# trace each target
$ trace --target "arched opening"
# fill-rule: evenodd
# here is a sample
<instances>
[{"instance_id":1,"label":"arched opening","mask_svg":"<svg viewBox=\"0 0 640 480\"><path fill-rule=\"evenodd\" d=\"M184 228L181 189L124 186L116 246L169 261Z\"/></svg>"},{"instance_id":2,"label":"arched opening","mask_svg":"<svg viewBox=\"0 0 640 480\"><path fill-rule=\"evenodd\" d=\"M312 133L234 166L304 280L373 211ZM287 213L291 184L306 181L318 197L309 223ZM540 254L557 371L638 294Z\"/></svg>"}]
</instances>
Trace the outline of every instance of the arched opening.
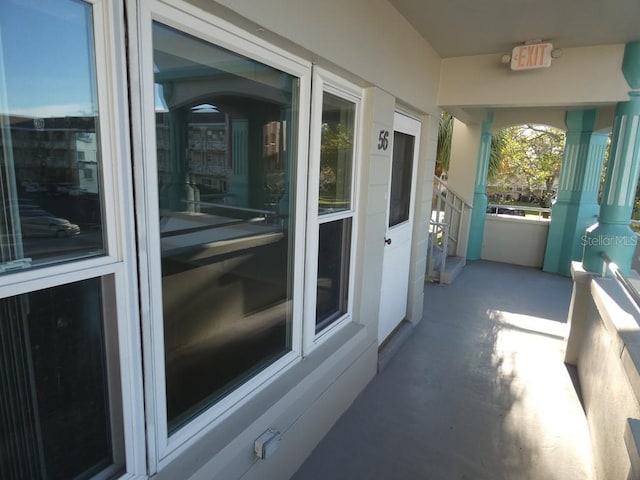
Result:
<instances>
[{"instance_id":1,"label":"arched opening","mask_svg":"<svg viewBox=\"0 0 640 480\"><path fill-rule=\"evenodd\" d=\"M527 123L504 128L493 135L492 142L492 152L489 157L486 192L491 209L486 213L509 214L524 216L549 218L550 208L557 198L558 183L566 137L565 132L552 126Z\"/></svg>"}]
</instances>

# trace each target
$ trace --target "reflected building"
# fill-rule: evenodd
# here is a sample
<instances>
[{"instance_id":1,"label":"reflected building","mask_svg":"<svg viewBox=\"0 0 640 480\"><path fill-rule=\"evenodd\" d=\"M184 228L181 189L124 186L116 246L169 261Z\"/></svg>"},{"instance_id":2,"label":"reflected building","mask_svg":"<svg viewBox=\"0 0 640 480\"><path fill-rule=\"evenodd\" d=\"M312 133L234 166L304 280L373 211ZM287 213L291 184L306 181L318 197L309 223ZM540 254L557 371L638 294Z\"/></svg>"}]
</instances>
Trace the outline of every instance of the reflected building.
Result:
<instances>
[{"instance_id":1,"label":"reflected building","mask_svg":"<svg viewBox=\"0 0 640 480\"><path fill-rule=\"evenodd\" d=\"M12 134L11 143L14 165L18 186L24 188L29 184L41 191L56 192L56 188L62 184L69 188L73 186L83 189L90 193L97 193L98 171L96 121L94 117L72 117L36 118L9 116Z\"/></svg>"},{"instance_id":2,"label":"reflected building","mask_svg":"<svg viewBox=\"0 0 640 480\"><path fill-rule=\"evenodd\" d=\"M285 165L286 121L270 121L257 125L250 130L249 118L221 112L211 104L194 105L189 111L186 131L181 131L177 125L172 132L171 122L176 118L176 111L156 113L156 135L160 205L167 207L171 204L171 196L180 195L184 204L186 198L190 206L184 205L187 211L200 211L199 202L214 203L240 207L273 210L277 208L278 202L285 193L286 171ZM174 161L182 157L176 150L177 137L183 137L185 161L178 165ZM264 189L264 194L258 199L250 194L250 185ZM255 140L257 128L261 128L261 144ZM250 150L254 144L261 145L260 152ZM182 178L177 184L176 177Z\"/></svg>"},{"instance_id":3,"label":"reflected building","mask_svg":"<svg viewBox=\"0 0 640 480\"><path fill-rule=\"evenodd\" d=\"M75 145L76 149L77 171L77 184L80 193L84 193L97 194L99 190L98 183L98 178L99 174L98 167L98 150L96 134L87 132L75 133L76 138Z\"/></svg>"}]
</instances>

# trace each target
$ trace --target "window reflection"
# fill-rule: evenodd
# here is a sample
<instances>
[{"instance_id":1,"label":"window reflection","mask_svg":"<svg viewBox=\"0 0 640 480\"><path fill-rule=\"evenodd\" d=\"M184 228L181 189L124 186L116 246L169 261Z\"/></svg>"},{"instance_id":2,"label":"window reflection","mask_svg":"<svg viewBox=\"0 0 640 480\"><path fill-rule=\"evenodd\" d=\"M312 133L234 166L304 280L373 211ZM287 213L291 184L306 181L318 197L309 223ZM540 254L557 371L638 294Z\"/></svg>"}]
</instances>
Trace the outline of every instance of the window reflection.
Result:
<instances>
[{"instance_id":1,"label":"window reflection","mask_svg":"<svg viewBox=\"0 0 640 480\"><path fill-rule=\"evenodd\" d=\"M13 0L0 3L0 170L0 274L20 268L104 253L100 191L100 157L91 6L81 1L59 0L42 5L32 1ZM20 48L10 47L19 43ZM28 30L28 39L23 33Z\"/></svg>"},{"instance_id":2,"label":"window reflection","mask_svg":"<svg viewBox=\"0 0 640 480\"><path fill-rule=\"evenodd\" d=\"M293 206L290 195L293 186L295 103L297 79L285 73L194 38L159 24L154 24L154 96L156 116L157 159L160 225L168 421L170 430L174 430L202 410L291 350L291 299L293 244L290 234Z\"/></svg>"},{"instance_id":3,"label":"window reflection","mask_svg":"<svg viewBox=\"0 0 640 480\"><path fill-rule=\"evenodd\" d=\"M351 190L354 128L355 120L355 104L325 92L323 98L319 192L319 208L320 214L350 209L351 205Z\"/></svg>"}]
</instances>

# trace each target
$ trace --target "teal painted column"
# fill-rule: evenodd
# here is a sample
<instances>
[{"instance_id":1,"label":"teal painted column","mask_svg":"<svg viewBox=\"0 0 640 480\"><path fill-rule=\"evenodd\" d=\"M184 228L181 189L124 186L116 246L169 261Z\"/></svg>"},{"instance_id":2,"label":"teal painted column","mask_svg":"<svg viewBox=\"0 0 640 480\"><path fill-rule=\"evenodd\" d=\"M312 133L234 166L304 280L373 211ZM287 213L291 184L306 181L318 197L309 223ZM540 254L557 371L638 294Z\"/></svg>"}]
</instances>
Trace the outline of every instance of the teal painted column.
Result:
<instances>
[{"instance_id":1,"label":"teal painted column","mask_svg":"<svg viewBox=\"0 0 640 480\"><path fill-rule=\"evenodd\" d=\"M600 254L604 251L618 265L623 274L628 274L637 241L636 235L629 227L640 170L640 41L627 43L625 48L622 71L628 83L633 90L629 92L630 100L617 104L605 185L598 223L591 226L586 232L583 259L583 266L586 270L597 273L601 272L603 263Z\"/></svg>"},{"instance_id":2,"label":"teal painted column","mask_svg":"<svg viewBox=\"0 0 640 480\"><path fill-rule=\"evenodd\" d=\"M475 181L473 201L473 207L471 216L467 250L467 259L472 260L479 260L481 256L487 205L488 203L486 194L487 178L492 135L490 130L493 120L493 112L490 112L483 123L479 148Z\"/></svg>"},{"instance_id":3,"label":"teal painted column","mask_svg":"<svg viewBox=\"0 0 640 480\"><path fill-rule=\"evenodd\" d=\"M545 272L558 273L571 276L571 261L581 261L583 250L583 237L585 230L597 220L599 210L598 195L602 167L608 134L592 133L597 120L597 109L569 111L566 116L567 134L559 179L557 200L552 210L543 267Z\"/></svg>"}]
</instances>

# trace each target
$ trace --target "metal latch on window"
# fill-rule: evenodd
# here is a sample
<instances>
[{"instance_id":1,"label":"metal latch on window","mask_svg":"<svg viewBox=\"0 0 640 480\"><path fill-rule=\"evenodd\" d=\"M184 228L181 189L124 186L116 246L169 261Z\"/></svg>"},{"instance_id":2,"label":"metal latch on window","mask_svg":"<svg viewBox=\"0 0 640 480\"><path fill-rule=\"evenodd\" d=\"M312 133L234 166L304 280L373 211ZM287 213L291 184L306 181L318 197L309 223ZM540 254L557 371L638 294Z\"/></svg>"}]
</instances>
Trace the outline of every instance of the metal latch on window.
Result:
<instances>
[{"instance_id":1,"label":"metal latch on window","mask_svg":"<svg viewBox=\"0 0 640 480\"><path fill-rule=\"evenodd\" d=\"M0 273L6 273L12 271L19 270L31 267L32 262L32 258L23 258L25 259L20 259L7 262L0 264Z\"/></svg>"}]
</instances>

